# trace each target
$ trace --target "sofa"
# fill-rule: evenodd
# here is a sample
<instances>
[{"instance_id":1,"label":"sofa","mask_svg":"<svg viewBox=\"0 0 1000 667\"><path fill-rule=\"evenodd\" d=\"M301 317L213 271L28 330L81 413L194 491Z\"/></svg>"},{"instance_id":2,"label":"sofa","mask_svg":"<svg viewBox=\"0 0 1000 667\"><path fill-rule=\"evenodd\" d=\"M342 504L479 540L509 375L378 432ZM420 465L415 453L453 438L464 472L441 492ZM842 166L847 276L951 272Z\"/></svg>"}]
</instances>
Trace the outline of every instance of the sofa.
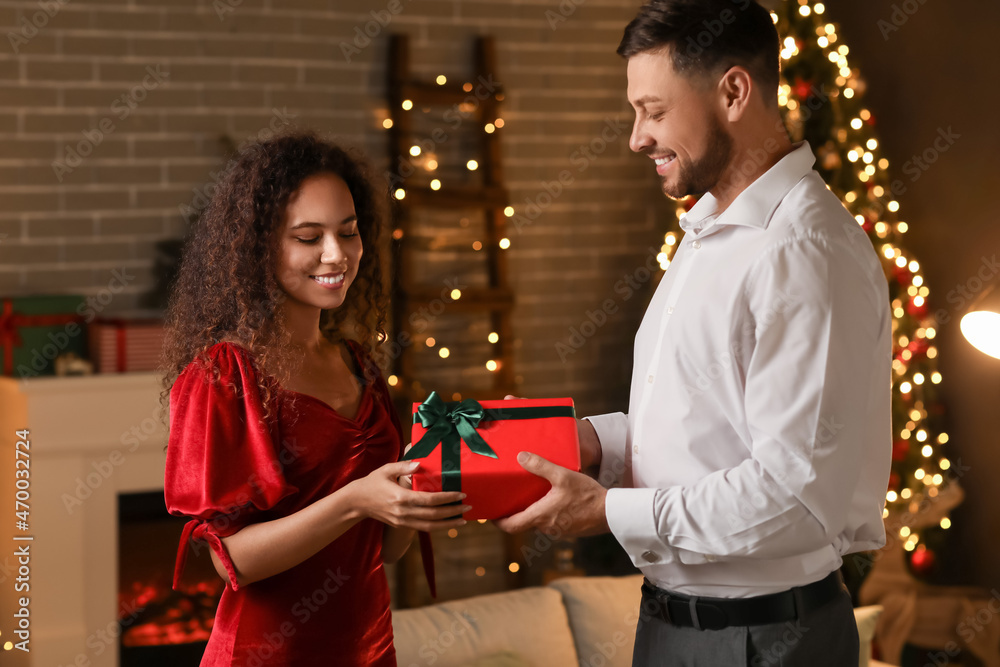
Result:
<instances>
[{"instance_id":1,"label":"sofa","mask_svg":"<svg viewBox=\"0 0 1000 667\"><path fill-rule=\"evenodd\" d=\"M623 577L569 577L558 579L548 585L446 602L419 608L393 611L393 625L398 667L522 667L531 666L560 667L630 667L640 598L641 574ZM855 609L861 641L861 665L888 667L874 660L868 661L871 640L881 607L874 606Z\"/></svg>"}]
</instances>

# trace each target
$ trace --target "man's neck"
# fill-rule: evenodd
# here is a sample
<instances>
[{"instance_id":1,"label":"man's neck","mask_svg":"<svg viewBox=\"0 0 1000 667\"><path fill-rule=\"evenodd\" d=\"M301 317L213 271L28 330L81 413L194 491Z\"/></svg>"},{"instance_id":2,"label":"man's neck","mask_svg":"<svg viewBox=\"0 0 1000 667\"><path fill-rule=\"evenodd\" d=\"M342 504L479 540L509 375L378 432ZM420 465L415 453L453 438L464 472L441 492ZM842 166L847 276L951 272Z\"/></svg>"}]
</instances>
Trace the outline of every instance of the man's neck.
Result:
<instances>
[{"instance_id":1,"label":"man's neck","mask_svg":"<svg viewBox=\"0 0 1000 667\"><path fill-rule=\"evenodd\" d=\"M718 183L709 191L718 203L714 214L721 215L743 191L792 151L794 147L790 140L783 135L770 135L766 138L745 144L741 147L734 147L733 156Z\"/></svg>"}]
</instances>

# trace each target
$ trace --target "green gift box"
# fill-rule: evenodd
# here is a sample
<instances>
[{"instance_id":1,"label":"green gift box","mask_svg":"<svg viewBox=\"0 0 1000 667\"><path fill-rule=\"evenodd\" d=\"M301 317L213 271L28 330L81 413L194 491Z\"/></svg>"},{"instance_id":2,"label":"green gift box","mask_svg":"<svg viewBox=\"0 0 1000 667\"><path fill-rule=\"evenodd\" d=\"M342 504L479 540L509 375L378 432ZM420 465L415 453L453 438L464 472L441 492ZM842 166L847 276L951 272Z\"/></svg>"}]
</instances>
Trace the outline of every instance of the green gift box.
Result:
<instances>
[{"instance_id":1,"label":"green gift box","mask_svg":"<svg viewBox=\"0 0 1000 667\"><path fill-rule=\"evenodd\" d=\"M0 353L3 375L23 378L46 375L54 375L55 359L64 353L72 352L81 357L86 356L86 346L83 311L85 302L82 296L68 295L64 296L41 296L0 299Z\"/></svg>"}]
</instances>

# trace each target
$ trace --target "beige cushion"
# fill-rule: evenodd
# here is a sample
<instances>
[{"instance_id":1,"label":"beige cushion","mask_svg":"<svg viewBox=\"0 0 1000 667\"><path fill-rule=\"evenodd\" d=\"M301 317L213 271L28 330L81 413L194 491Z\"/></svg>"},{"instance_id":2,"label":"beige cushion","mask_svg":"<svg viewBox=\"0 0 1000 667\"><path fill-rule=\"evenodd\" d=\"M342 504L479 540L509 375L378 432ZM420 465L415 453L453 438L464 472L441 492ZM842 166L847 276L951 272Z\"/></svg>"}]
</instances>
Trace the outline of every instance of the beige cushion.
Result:
<instances>
[{"instance_id":1,"label":"beige cushion","mask_svg":"<svg viewBox=\"0 0 1000 667\"><path fill-rule=\"evenodd\" d=\"M640 604L642 574L623 577L569 577L556 580L549 585L562 594L581 665L604 665L608 667L630 667Z\"/></svg>"},{"instance_id":2,"label":"beige cushion","mask_svg":"<svg viewBox=\"0 0 1000 667\"><path fill-rule=\"evenodd\" d=\"M882 606L874 605L855 608L854 612L857 625L860 643L860 654L859 667L869 667L871 660L871 643L874 636L877 621L883 610Z\"/></svg>"},{"instance_id":3,"label":"beige cushion","mask_svg":"<svg viewBox=\"0 0 1000 667\"><path fill-rule=\"evenodd\" d=\"M577 664L573 640L561 596L557 591L545 588L529 588L515 591L469 598L416 609L393 611L394 639L399 667L416 667L432 664L436 667L466 667L484 659L508 659L496 665L520 665L546 667ZM510 654L515 654L524 661L512 664Z\"/></svg>"},{"instance_id":4,"label":"beige cushion","mask_svg":"<svg viewBox=\"0 0 1000 667\"><path fill-rule=\"evenodd\" d=\"M485 657L468 664L466 667L530 667L531 663L515 653L509 652L505 652Z\"/></svg>"}]
</instances>

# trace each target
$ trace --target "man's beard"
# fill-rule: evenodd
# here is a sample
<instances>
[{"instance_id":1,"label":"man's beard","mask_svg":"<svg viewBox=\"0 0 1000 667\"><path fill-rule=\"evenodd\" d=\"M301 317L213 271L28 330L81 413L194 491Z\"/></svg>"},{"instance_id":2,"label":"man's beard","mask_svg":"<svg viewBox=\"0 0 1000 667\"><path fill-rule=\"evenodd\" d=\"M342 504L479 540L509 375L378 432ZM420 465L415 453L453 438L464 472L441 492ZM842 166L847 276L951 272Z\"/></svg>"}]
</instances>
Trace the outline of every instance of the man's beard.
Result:
<instances>
[{"instance_id":1,"label":"man's beard","mask_svg":"<svg viewBox=\"0 0 1000 667\"><path fill-rule=\"evenodd\" d=\"M678 163L677 167L678 175L672 186L664 177L662 184L663 192L674 199L680 199L690 195L699 196L709 191L718 184L723 173L729 164L733 151L733 140L724 130L718 119L713 116L710 123L708 147L703 157L689 165Z\"/></svg>"}]
</instances>

